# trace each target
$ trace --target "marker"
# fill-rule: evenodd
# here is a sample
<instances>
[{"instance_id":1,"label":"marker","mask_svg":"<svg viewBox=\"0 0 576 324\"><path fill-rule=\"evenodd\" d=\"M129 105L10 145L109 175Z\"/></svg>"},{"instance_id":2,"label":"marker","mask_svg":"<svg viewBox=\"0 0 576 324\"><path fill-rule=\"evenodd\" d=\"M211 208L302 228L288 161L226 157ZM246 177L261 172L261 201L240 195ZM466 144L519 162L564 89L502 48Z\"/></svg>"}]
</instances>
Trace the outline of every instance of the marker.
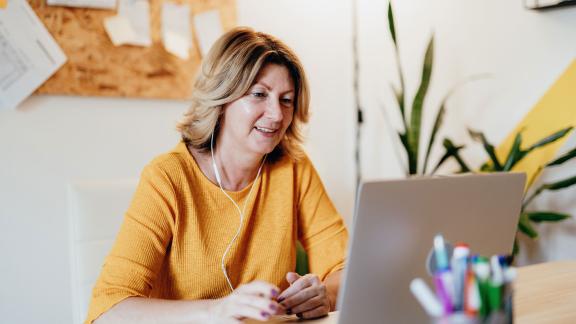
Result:
<instances>
[{"instance_id":1,"label":"marker","mask_svg":"<svg viewBox=\"0 0 576 324\"><path fill-rule=\"evenodd\" d=\"M448 315L452 313L453 309L453 304L450 295L449 290L449 286L451 281L446 279L451 275L448 270L437 272L434 276L434 282L436 289L436 293L444 310L443 314Z\"/></svg>"},{"instance_id":2,"label":"marker","mask_svg":"<svg viewBox=\"0 0 576 324\"><path fill-rule=\"evenodd\" d=\"M424 281L424 280L420 278L416 278L411 281L410 285L410 289L413 294L430 317L438 317L442 316L443 312L442 306L435 295Z\"/></svg>"},{"instance_id":3,"label":"marker","mask_svg":"<svg viewBox=\"0 0 576 324\"><path fill-rule=\"evenodd\" d=\"M478 314L481 306L481 298L477 280L471 267L467 268L464 292L464 310L467 315L474 317Z\"/></svg>"},{"instance_id":4,"label":"marker","mask_svg":"<svg viewBox=\"0 0 576 324\"><path fill-rule=\"evenodd\" d=\"M434 238L434 251L436 259L437 265L437 270L440 270L438 271L449 269L448 259L445 242L443 237L441 234L437 234Z\"/></svg>"},{"instance_id":5,"label":"marker","mask_svg":"<svg viewBox=\"0 0 576 324\"><path fill-rule=\"evenodd\" d=\"M453 251L451 263L454 280L454 292L455 292L453 300L454 308L455 311L463 310L464 298L465 283L468 265L467 261L470 251L468 245L464 243L457 243Z\"/></svg>"},{"instance_id":6,"label":"marker","mask_svg":"<svg viewBox=\"0 0 576 324\"><path fill-rule=\"evenodd\" d=\"M488 294L488 298L491 312L496 312L501 308L502 300L502 286L504 281L504 277L498 256L494 254L491 258L490 262L492 270L492 277L490 281L489 289Z\"/></svg>"},{"instance_id":7,"label":"marker","mask_svg":"<svg viewBox=\"0 0 576 324\"><path fill-rule=\"evenodd\" d=\"M453 276L450 270L450 266L448 262L448 255L445 242L443 237L441 234L437 234L434 238L434 252L436 259L436 272L434 275L434 282L437 294L444 308L445 314L451 314L453 310L453 301L455 296L454 287L454 281Z\"/></svg>"},{"instance_id":8,"label":"marker","mask_svg":"<svg viewBox=\"0 0 576 324\"><path fill-rule=\"evenodd\" d=\"M475 274L477 278L481 299L480 309L479 314L484 318L488 314L489 310L488 292L489 288L490 266L489 266L487 258L483 257L474 257L473 269Z\"/></svg>"}]
</instances>

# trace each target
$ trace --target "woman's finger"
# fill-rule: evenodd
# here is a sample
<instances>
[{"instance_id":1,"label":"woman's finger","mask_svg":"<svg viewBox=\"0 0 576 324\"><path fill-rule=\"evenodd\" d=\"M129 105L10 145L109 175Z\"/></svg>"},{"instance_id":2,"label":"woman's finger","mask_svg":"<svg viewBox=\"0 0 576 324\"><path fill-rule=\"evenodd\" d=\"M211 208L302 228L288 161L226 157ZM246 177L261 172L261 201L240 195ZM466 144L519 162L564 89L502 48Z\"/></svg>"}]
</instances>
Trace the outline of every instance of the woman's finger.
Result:
<instances>
[{"instance_id":1,"label":"woman's finger","mask_svg":"<svg viewBox=\"0 0 576 324\"><path fill-rule=\"evenodd\" d=\"M252 295L241 295L239 299L238 298L238 303L244 306L249 306L262 311L272 314L281 314L285 313L285 308L275 301L268 298Z\"/></svg>"},{"instance_id":2,"label":"woman's finger","mask_svg":"<svg viewBox=\"0 0 576 324\"><path fill-rule=\"evenodd\" d=\"M310 298L299 304L290 308L291 313L296 314L303 313L316 309L316 308L324 305L324 304L328 305L328 303L326 297L316 295L311 298Z\"/></svg>"},{"instance_id":3,"label":"woman's finger","mask_svg":"<svg viewBox=\"0 0 576 324\"><path fill-rule=\"evenodd\" d=\"M302 313L298 313L298 317L305 319L309 319L321 317L326 315L329 313L330 309L328 305L322 305L316 308Z\"/></svg>"},{"instance_id":4,"label":"woman's finger","mask_svg":"<svg viewBox=\"0 0 576 324\"><path fill-rule=\"evenodd\" d=\"M311 299L319 295L321 298L325 298L325 285L317 285L315 286L310 286L281 301L281 304L287 309L292 309L297 306L302 304ZM297 313L294 310L293 313Z\"/></svg>"},{"instance_id":5,"label":"woman's finger","mask_svg":"<svg viewBox=\"0 0 576 324\"><path fill-rule=\"evenodd\" d=\"M280 301L284 300L292 296L302 290L315 284L319 284L320 282L317 276L313 275L307 275L299 278L294 282L288 288L282 292L278 298L279 302Z\"/></svg>"},{"instance_id":6,"label":"woman's finger","mask_svg":"<svg viewBox=\"0 0 576 324\"><path fill-rule=\"evenodd\" d=\"M280 289L272 284L262 281L255 281L250 283L242 285L237 288L235 292L248 295L257 295L268 298L268 299L275 298L279 295Z\"/></svg>"},{"instance_id":7,"label":"woman's finger","mask_svg":"<svg viewBox=\"0 0 576 324\"><path fill-rule=\"evenodd\" d=\"M238 319L242 319L247 318L263 321L269 320L273 314L270 310L263 310L259 308L244 304L237 304L234 311L234 317Z\"/></svg>"}]
</instances>

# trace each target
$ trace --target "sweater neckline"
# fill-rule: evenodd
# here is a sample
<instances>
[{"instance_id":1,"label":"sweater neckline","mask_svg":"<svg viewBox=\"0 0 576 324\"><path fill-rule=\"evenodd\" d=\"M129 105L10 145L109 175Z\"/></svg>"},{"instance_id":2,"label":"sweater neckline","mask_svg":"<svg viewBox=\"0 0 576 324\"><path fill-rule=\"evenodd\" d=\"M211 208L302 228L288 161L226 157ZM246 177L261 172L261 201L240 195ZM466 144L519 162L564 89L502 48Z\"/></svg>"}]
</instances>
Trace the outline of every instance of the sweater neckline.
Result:
<instances>
[{"instance_id":1,"label":"sweater neckline","mask_svg":"<svg viewBox=\"0 0 576 324\"><path fill-rule=\"evenodd\" d=\"M185 156L185 157L192 169L193 173L198 174L197 178L204 184L203 187L207 188L211 191L216 191L221 193L221 189L219 185L211 181L201 169L193 155L189 151L184 141L180 141L175 150L179 153ZM263 169L258 179L255 179L249 183L243 188L237 191L233 191L224 189L225 192L235 199L239 199L243 198L247 195L255 181L260 181L264 175L264 171ZM256 182L255 186L257 187L260 185ZM255 188L256 192L259 188ZM266 166L266 164L263 168L264 169Z\"/></svg>"}]
</instances>

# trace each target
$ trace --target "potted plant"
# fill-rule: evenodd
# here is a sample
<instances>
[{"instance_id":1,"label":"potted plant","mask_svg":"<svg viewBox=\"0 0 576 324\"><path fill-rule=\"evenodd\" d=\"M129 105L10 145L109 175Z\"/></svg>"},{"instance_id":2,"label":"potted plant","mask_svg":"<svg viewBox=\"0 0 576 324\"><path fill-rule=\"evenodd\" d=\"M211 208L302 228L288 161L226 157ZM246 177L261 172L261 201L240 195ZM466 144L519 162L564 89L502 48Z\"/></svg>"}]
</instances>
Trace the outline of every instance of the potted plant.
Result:
<instances>
[{"instance_id":1,"label":"potted plant","mask_svg":"<svg viewBox=\"0 0 576 324\"><path fill-rule=\"evenodd\" d=\"M529 208L532 200L545 191L557 191L576 185L576 175L558 181L542 184L534 189L535 181L544 169L555 168L576 157L576 147L564 154L538 167L537 171L528 180L518 225L518 231L533 239L538 238L538 233L534 227L534 223L562 221L572 216L565 213L546 210L533 210ZM508 153L503 159L499 159L492 144L488 141L483 133L469 129L469 134L474 141L481 143L490 161L483 164L480 169L481 172L506 172L513 171L515 166L532 152L556 141L566 136L574 129L570 126L553 133L524 148L522 141L522 131L518 132ZM471 170L461 156L460 151L465 146L457 146L447 137L444 142L445 153L433 171L433 173L447 160L454 159L460 168L460 172L467 172ZM514 255L518 252L517 239L514 246Z\"/></svg>"}]
</instances>

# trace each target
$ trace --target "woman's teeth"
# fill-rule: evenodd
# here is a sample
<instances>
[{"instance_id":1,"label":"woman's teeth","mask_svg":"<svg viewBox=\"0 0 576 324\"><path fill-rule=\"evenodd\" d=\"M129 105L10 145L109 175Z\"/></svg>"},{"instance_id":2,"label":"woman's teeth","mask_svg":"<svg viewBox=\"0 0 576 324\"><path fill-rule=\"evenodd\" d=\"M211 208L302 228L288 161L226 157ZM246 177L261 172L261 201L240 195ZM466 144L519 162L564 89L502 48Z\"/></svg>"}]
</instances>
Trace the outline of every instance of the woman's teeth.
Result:
<instances>
[{"instance_id":1,"label":"woman's teeth","mask_svg":"<svg viewBox=\"0 0 576 324\"><path fill-rule=\"evenodd\" d=\"M263 132L268 133L272 133L276 131L275 129L272 129L261 127L256 126L255 128L260 131Z\"/></svg>"}]
</instances>

